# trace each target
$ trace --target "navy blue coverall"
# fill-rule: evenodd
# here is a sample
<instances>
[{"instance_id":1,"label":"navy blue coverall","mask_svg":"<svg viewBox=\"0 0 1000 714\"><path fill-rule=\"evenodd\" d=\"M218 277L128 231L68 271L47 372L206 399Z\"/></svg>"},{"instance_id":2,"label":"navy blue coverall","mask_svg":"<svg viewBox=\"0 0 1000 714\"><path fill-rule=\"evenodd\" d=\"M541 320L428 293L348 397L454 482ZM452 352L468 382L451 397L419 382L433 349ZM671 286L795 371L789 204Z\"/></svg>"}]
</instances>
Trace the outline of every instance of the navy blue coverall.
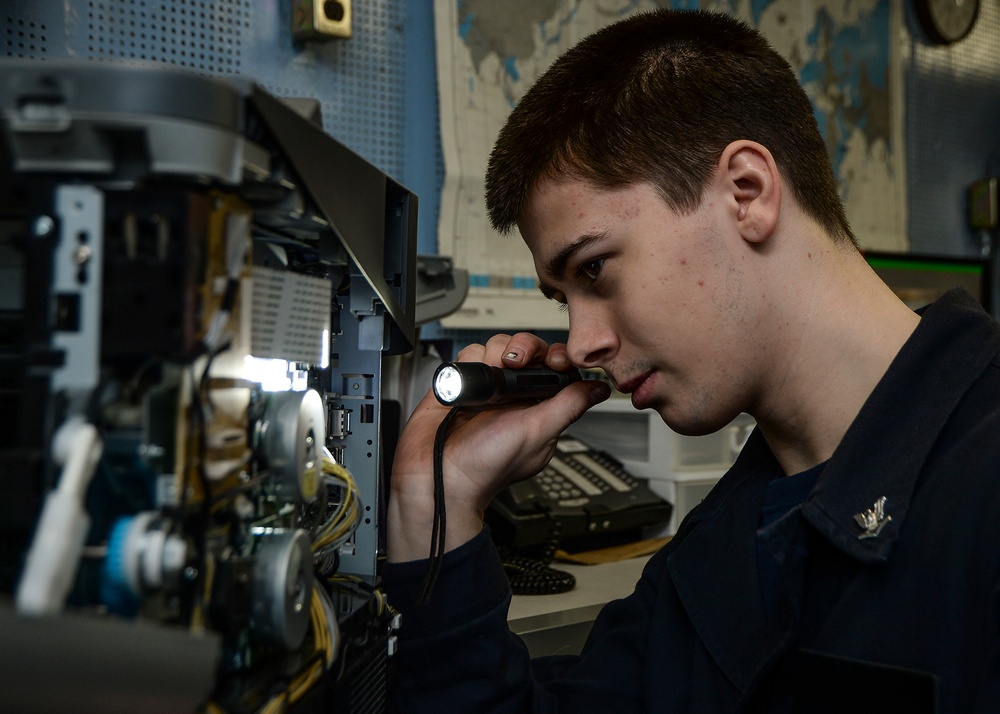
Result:
<instances>
[{"instance_id":1,"label":"navy blue coverall","mask_svg":"<svg viewBox=\"0 0 1000 714\"><path fill-rule=\"evenodd\" d=\"M942 714L1000 713L1000 333L994 321L964 292L952 291L925 310L918 326L862 408L806 499L776 522L759 530L762 499L768 481L784 475L762 436L754 433L734 466L682 524L674 539L650 560L632 595L604 607L580 656L530 659L522 642L508 631L506 620L510 591L487 531L448 554L430 606L415 604L427 562L388 564L383 574L390 601L403 615L395 696L400 712L679 712L703 714L742 711L932 711L936 701ZM772 615L765 618L757 572L758 542L778 560L781 589Z\"/></svg>"}]
</instances>

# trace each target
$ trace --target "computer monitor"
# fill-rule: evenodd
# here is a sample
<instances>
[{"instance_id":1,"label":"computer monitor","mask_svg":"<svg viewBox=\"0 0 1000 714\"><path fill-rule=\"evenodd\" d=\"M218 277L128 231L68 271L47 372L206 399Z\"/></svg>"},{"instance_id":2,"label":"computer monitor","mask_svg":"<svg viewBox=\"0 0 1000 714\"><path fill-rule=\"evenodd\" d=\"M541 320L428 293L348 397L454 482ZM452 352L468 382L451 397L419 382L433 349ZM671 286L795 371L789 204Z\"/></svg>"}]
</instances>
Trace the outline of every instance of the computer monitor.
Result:
<instances>
[{"instance_id":1,"label":"computer monitor","mask_svg":"<svg viewBox=\"0 0 1000 714\"><path fill-rule=\"evenodd\" d=\"M987 311L992 312L992 273L990 260L980 257L960 257L910 253L892 253L865 251L865 257L869 264L888 286L911 308L918 309L936 300L939 296L955 287L962 287L981 303Z\"/></svg>"}]
</instances>

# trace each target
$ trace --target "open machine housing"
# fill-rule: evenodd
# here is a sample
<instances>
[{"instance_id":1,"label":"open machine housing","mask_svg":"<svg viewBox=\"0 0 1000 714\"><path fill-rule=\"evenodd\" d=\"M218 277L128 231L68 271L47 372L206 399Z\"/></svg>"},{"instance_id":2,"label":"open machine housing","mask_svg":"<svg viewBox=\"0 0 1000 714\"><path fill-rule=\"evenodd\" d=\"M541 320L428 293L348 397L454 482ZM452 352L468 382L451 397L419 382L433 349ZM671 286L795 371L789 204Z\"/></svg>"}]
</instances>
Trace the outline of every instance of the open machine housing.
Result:
<instances>
[{"instance_id":1,"label":"open machine housing","mask_svg":"<svg viewBox=\"0 0 1000 714\"><path fill-rule=\"evenodd\" d=\"M325 133L318 125L250 81L219 79L166 67L65 60L39 62L7 60L0 63L0 519L0 585L15 607L2 610L7 679L20 681L7 704L40 711L101 709L98 692L130 710L267 711L273 709L376 712L385 708L395 620L378 587L383 464L381 402L383 356L408 352L413 346L417 198L414 194ZM61 662L57 688L41 674Z\"/></svg>"}]
</instances>

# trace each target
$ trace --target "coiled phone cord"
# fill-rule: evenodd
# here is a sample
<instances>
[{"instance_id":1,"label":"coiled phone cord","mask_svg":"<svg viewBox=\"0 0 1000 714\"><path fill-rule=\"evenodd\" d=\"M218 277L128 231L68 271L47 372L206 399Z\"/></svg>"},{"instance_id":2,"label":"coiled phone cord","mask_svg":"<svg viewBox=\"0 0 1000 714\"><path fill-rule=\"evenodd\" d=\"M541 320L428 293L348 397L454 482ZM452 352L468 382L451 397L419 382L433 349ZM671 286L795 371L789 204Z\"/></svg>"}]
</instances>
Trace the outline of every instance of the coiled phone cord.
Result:
<instances>
[{"instance_id":1,"label":"coiled phone cord","mask_svg":"<svg viewBox=\"0 0 1000 714\"><path fill-rule=\"evenodd\" d=\"M523 555L511 555L502 559L502 565L511 587L512 595L543 595L558 594L570 591L575 587L576 579L572 574L552 568L548 565L548 561Z\"/></svg>"},{"instance_id":2,"label":"coiled phone cord","mask_svg":"<svg viewBox=\"0 0 1000 714\"><path fill-rule=\"evenodd\" d=\"M560 543L563 525L546 509L542 511L551 526L548 539L533 553L510 553L501 556L501 565L506 573L513 595L547 595L567 592L575 587L576 579L572 574L550 567Z\"/></svg>"}]
</instances>

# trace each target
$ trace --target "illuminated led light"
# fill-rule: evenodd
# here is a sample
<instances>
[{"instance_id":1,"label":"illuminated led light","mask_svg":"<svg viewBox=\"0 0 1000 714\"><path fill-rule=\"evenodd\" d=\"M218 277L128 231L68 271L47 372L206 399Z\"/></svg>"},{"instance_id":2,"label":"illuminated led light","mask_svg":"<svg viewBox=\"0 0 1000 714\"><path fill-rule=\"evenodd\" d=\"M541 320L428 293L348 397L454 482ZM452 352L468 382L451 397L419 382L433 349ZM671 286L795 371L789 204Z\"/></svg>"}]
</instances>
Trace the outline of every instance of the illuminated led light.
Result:
<instances>
[{"instance_id":1,"label":"illuminated led light","mask_svg":"<svg viewBox=\"0 0 1000 714\"><path fill-rule=\"evenodd\" d=\"M434 391L439 400L447 404L452 404L461 396L462 390L462 376L460 370L453 365L446 364L437 372L434 378Z\"/></svg>"}]
</instances>

